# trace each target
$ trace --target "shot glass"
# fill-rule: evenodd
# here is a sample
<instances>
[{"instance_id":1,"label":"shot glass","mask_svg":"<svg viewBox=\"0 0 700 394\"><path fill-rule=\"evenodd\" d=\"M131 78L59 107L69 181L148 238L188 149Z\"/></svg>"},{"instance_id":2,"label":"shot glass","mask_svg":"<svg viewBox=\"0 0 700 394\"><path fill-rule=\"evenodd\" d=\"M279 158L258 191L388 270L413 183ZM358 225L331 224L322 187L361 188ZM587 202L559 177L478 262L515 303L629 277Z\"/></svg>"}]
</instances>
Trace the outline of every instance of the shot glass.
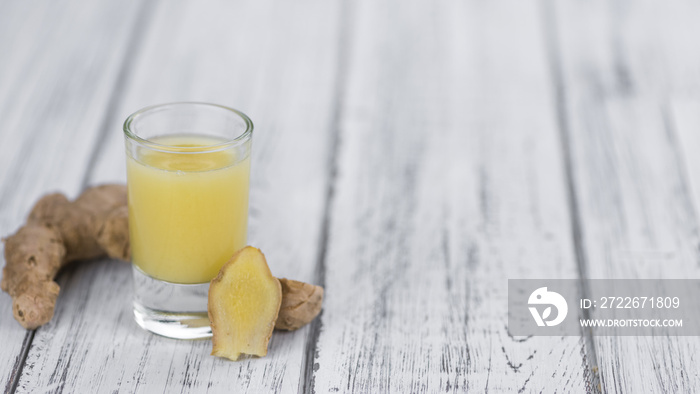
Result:
<instances>
[{"instance_id":1,"label":"shot glass","mask_svg":"<svg viewBox=\"0 0 700 394\"><path fill-rule=\"evenodd\" d=\"M135 320L144 329L163 336L180 339L196 339L212 336L207 313L207 295L210 281L235 252L247 244L247 230L251 147L253 124L246 115L234 109L208 103L178 102L147 107L129 116L124 123L127 167L129 226L135 292L133 302Z\"/></svg>"}]
</instances>

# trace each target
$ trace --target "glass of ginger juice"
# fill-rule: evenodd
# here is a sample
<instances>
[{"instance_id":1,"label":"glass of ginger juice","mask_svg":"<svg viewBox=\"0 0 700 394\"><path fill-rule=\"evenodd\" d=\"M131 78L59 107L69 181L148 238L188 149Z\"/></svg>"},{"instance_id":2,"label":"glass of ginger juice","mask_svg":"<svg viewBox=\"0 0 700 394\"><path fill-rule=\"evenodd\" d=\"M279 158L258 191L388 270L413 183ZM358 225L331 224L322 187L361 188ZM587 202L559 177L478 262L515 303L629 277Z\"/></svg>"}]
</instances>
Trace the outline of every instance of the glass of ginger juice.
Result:
<instances>
[{"instance_id":1,"label":"glass of ginger juice","mask_svg":"<svg viewBox=\"0 0 700 394\"><path fill-rule=\"evenodd\" d=\"M205 338L211 336L207 312L207 298L209 283L235 252L246 245L249 189L250 159L253 125L250 119L239 111L214 104L182 102L147 107L129 116L124 124L126 151L130 243L135 292L133 303L135 320L143 328L156 334L179 339Z\"/></svg>"}]
</instances>

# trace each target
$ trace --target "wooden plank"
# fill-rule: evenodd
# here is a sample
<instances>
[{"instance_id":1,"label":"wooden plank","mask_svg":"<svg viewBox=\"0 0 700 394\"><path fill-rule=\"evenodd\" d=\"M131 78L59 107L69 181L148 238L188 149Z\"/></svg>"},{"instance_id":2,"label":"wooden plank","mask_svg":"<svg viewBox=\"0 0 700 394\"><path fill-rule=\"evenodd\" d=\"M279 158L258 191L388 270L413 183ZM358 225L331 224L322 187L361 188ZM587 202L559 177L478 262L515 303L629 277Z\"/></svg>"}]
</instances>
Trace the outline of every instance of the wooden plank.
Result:
<instances>
[{"instance_id":1,"label":"wooden plank","mask_svg":"<svg viewBox=\"0 0 700 394\"><path fill-rule=\"evenodd\" d=\"M110 98L120 75L141 2L118 3L67 1L58 3L1 2L0 7L0 75L0 116L2 120L0 154L0 236L10 235L23 223L33 203L44 193L59 190L73 197L80 191ZM12 304L9 296L3 292L0 296L0 337L4 338L0 351L0 386L10 393L19 376L27 348L32 341L33 333L24 330L12 317Z\"/></svg>"},{"instance_id":2,"label":"wooden plank","mask_svg":"<svg viewBox=\"0 0 700 394\"><path fill-rule=\"evenodd\" d=\"M327 297L314 358L312 387L315 392L579 392L593 389L583 340L578 337L547 337L513 338L507 334L507 278L577 278L559 139L538 2L526 1L476 2L355 2L347 87L341 111L339 159L325 268Z\"/></svg>"},{"instance_id":3,"label":"wooden plank","mask_svg":"<svg viewBox=\"0 0 700 394\"><path fill-rule=\"evenodd\" d=\"M678 157L681 159L683 175L687 183L687 193L689 193L695 217L698 217L698 213L700 209L700 155L698 155L698 149L700 149L700 93L694 97L685 97L672 99L669 105L668 110L669 127L674 131L677 138L676 145Z\"/></svg>"},{"instance_id":4,"label":"wooden plank","mask_svg":"<svg viewBox=\"0 0 700 394\"><path fill-rule=\"evenodd\" d=\"M561 109L565 118L582 236L580 240L585 257L585 269L591 278L698 278L698 218L686 176L695 174L683 169L680 140L676 135L676 127L697 133L697 122L685 117L685 124L676 119L674 101L688 95L698 98L700 54L694 39L700 31L696 22L700 7L689 2L671 2L665 3L592 1L588 2L550 2L554 17L548 23L556 25L556 44L552 50L560 66ZM670 337L597 337L595 343L603 389L610 392L697 392L700 388L697 353L700 349L700 338ZM685 157L693 156L692 150L687 150Z\"/></svg>"},{"instance_id":5,"label":"wooden plank","mask_svg":"<svg viewBox=\"0 0 700 394\"><path fill-rule=\"evenodd\" d=\"M89 182L125 181L123 137L119 127L128 114L146 105L179 100L209 101L240 108L255 121L249 242L263 249L275 275L313 281L328 177L329 146L332 136L328 129L335 104L339 3L313 0L290 4L268 1L239 1L161 2L146 36L136 64L125 88L124 99L111 115L110 130ZM294 392L301 385L308 328L291 333L274 333L267 357L236 362L210 357L211 341L175 341L146 333L134 323L131 310L131 268L126 264L104 261L73 270L53 322L37 334L21 384L24 391L33 392L58 387L67 392L79 392L89 387L95 391L156 392L190 391L235 392Z\"/></svg>"}]
</instances>

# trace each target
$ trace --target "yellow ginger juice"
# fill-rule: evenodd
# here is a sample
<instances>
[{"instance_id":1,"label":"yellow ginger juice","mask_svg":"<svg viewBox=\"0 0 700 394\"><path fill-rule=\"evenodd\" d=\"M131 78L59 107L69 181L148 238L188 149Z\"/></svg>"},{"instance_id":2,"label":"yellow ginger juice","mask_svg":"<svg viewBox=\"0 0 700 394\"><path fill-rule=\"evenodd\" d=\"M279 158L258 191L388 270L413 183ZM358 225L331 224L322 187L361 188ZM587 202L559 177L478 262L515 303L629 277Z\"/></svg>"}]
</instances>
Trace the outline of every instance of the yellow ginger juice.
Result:
<instances>
[{"instance_id":1,"label":"yellow ginger juice","mask_svg":"<svg viewBox=\"0 0 700 394\"><path fill-rule=\"evenodd\" d=\"M155 143L168 146L171 152L143 149L136 159L128 154L127 164L130 237L133 263L146 274L156 279L183 284L196 284L210 281L235 252L246 245L249 186L250 157L236 157L235 149L193 153L189 151L196 147L208 147L224 142L215 138L197 136L175 135L150 139Z\"/></svg>"}]
</instances>

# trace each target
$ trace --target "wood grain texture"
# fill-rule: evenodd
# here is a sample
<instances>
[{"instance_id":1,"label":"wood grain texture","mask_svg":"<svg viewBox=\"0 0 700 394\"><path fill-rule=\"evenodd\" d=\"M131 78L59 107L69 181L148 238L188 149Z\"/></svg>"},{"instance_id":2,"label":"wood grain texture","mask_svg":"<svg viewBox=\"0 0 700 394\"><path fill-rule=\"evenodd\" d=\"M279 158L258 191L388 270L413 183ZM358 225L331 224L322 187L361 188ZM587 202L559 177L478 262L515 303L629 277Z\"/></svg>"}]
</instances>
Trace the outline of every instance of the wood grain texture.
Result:
<instances>
[{"instance_id":1,"label":"wood grain texture","mask_svg":"<svg viewBox=\"0 0 700 394\"><path fill-rule=\"evenodd\" d=\"M331 135L328 130L336 101L336 71L338 67L339 2L309 1L287 5L271 1L159 2L139 49L134 52L135 62L123 87L123 98L110 117L108 133L89 179L90 183L125 182L125 156L121 124L128 114L150 104L183 100L206 101L232 106L246 112L255 122L253 149L249 243L263 249L274 275L313 282L327 185ZM18 392L57 391L78 392L88 387L97 391L152 392L295 392L301 387L308 328L289 333L274 333L267 356L237 362L211 357L211 341L176 341L149 334L134 324L131 308L131 268L125 263L105 261L73 269L53 321L37 333Z\"/></svg>"},{"instance_id":2,"label":"wood grain texture","mask_svg":"<svg viewBox=\"0 0 700 394\"><path fill-rule=\"evenodd\" d=\"M0 294L0 386L18 392L465 392L597 392L597 369L603 392L700 392L699 339L690 337L611 337L515 338L507 335L507 278L537 278L696 278L700 277L700 155L700 49L700 5L681 0L660 3L636 1L348 1L305 0L291 5L270 1L73 2L55 3L0 2L0 54L0 97L0 236L16 230L39 195L55 189L74 197L86 183L125 182L122 122L129 113L153 103L187 100L216 102L243 110L256 122L251 198L250 243L264 250L274 274L326 284L326 303L320 322L294 333L274 333L267 357L234 363L210 357L210 341L173 341L145 333L135 325L131 312L131 270L128 264L105 260L68 268L61 275L62 292L54 320L31 336L12 320L10 298Z\"/></svg>"},{"instance_id":3,"label":"wood grain texture","mask_svg":"<svg viewBox=\"0 0 700 394\"><path fill-rule=\"evenodd\" d=\"M583 340L576 337L513 338L507 334L507 278L576 278L578 273L572 247L566 190L538 3L519 1L487 2L354 2L347 86L340 115L339 161L332 208L328 250L325 262L326 302L314 361L312 387L315 392L584 392L592 389Z\"/></svg>"},{"instance_id":4,"label":"wood grain texture","mask_svg":"<svg viewBox=\"0 0 700 394\"><path fill-rule=\"evenodd\" d=\"M700 148L700 94L682 97L672 99L668 107L668 127L672 128L671 132L674 132L677 139L675 144L677 156L682 163L681 173L687 183L688 192L692 203L692 212L697 219L700 208L700 155L697 153ZM700 249L700 239L698 239L698 246Z\"/></svg>"},{"instance_id":5,"label":"wood grain texture","mask_svg":"<svg viewBox=\"0 0 700 394\"><path fill-rule=\"evenodd\" d=\"M691 186L688 181L698 170L693 147L685 144L697 143L697 117L688 116L688 107L679 104L697 100L700 84L700 52L694 39L700 32L697 21L700 11L699 5L684 1L666 3L593 1L589 2L550 2L557 40L552 50L560 65L561 109L566 120L573 179L577 196L581 230L580 242L585 253L585 270L591 278L700 278L698 250L698 217ZM697 355L700 350L700 338L670 336L666 337L596 337L595 345L603 390L607 392L696 392L700 390L700 381Z\"/></svg>"},{"instance_id":6,"label":"wood grain texture","mask_svg":"<svg viewBox=\"0 0 700 394\"><path fill-rule=\"evenodd\" d=\"M140 2L119 3L68 1L57 3L1 2L0 7L0 85L2 89L0 96L0 195L0 237L14 233L24 221L32 205L42 194L52 191L61 191L73 197L80 191L111 95L123 65L135 18L140 8ZM8 294L0 293L0 333L3 343L0 347L0 387L10 392L20 372L25 351L34 335L23 329L12 317L12 303Z\"/></svg>"}]
</instances>

